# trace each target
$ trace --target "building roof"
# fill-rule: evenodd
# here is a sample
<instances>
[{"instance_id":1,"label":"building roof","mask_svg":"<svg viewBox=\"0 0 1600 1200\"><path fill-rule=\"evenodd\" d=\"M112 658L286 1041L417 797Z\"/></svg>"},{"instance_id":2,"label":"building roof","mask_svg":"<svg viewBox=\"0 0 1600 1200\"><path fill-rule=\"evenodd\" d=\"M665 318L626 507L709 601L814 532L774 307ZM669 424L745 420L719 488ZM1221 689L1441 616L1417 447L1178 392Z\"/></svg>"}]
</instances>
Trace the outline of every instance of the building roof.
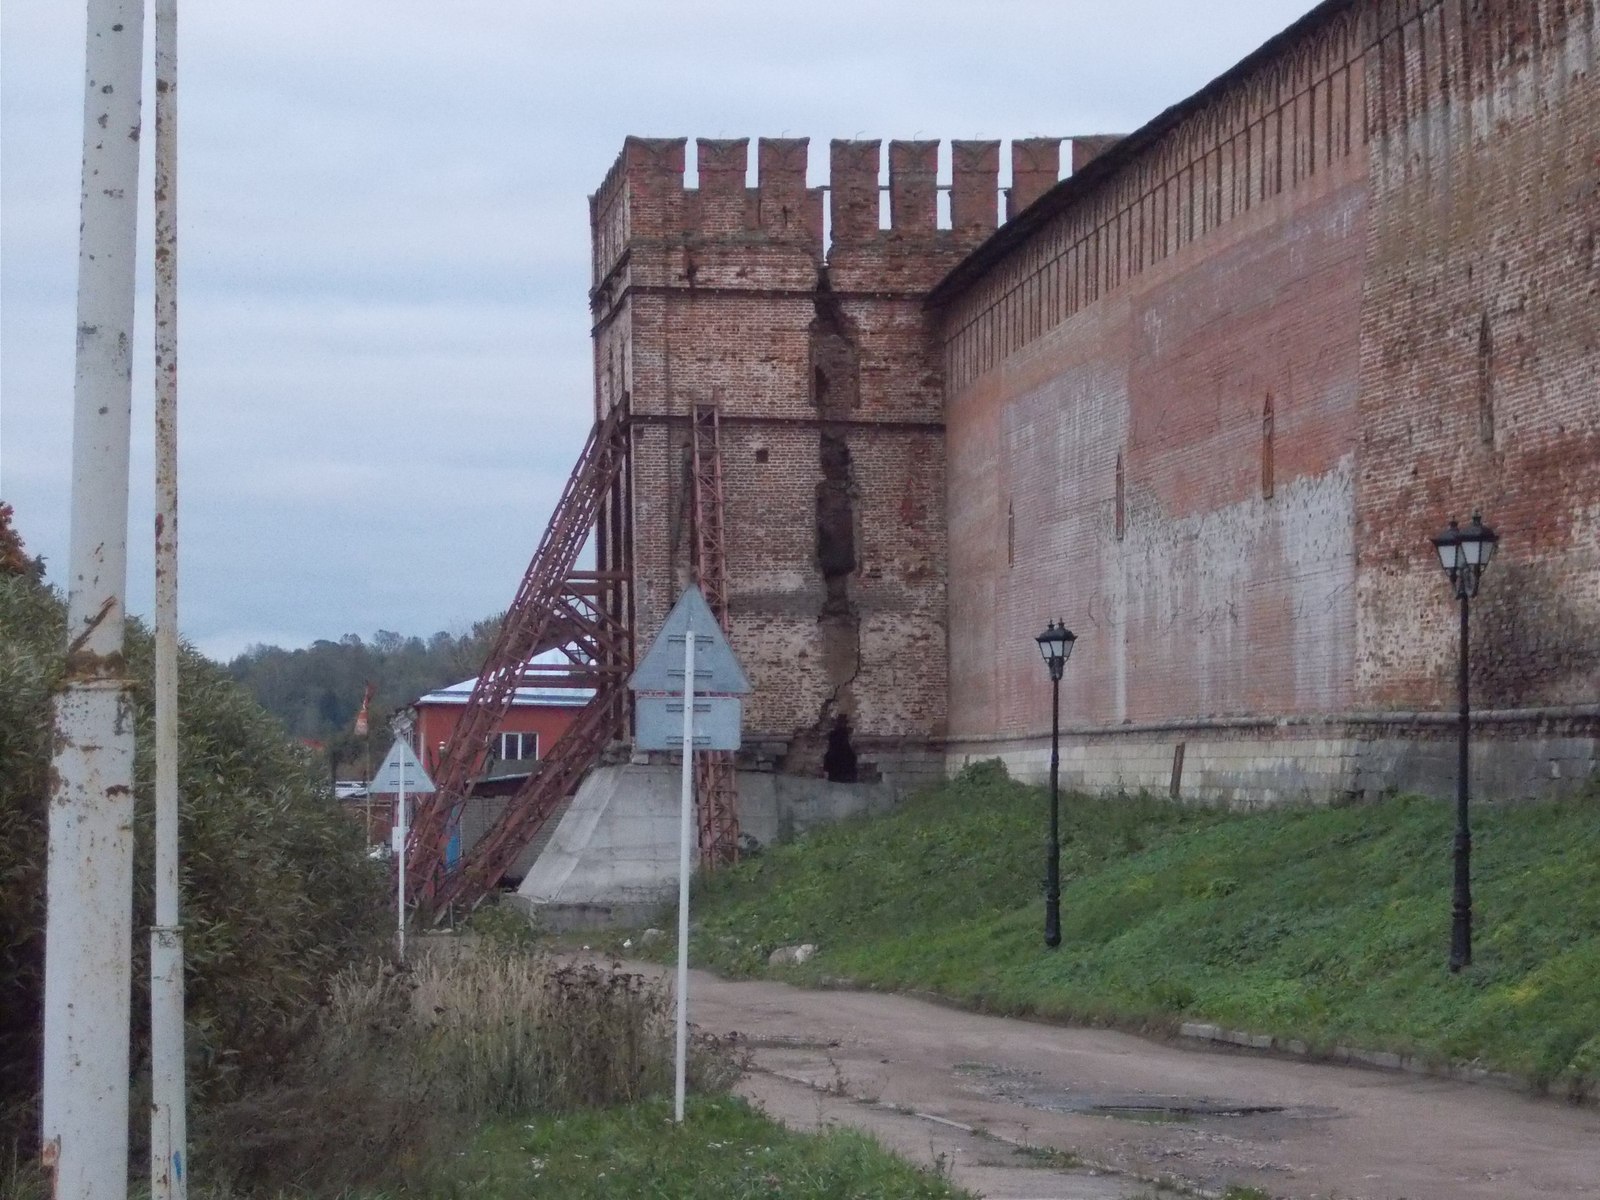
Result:
<instances>
[{"instance_id":1,"label":"building roof","mask_svg":"<svg viewBox=\"0 0 1600 1200\"><path fill-rule=\"evenodd\" d=\"M535 686L526 685L516 688L511 707L581 707L594 697L594 690L590 688ZM418 705L466 705L477 680L476 676L423 695L414 702ZM566 665L569 660L559 651L548 651L534 658L535 665L554 666Z\"/></svg>"},{"instance_id":2,"label":"building roof","mask_svg":"<svg viewBox=\"0 0 1600 1200\"><path fill-rule=\"evenodd\" d=\"M1300 38L1356 4L1360 0L1325 0L1184 101L1173 105L1087 163L1083 169L1062 180L1022 212L1002 226L961 261L927 295L924 306L932 308L950 303L981 279L989 270L1057 215L1066 210L1192 114L1198 112Z\"/></svg>"}]
</instances>

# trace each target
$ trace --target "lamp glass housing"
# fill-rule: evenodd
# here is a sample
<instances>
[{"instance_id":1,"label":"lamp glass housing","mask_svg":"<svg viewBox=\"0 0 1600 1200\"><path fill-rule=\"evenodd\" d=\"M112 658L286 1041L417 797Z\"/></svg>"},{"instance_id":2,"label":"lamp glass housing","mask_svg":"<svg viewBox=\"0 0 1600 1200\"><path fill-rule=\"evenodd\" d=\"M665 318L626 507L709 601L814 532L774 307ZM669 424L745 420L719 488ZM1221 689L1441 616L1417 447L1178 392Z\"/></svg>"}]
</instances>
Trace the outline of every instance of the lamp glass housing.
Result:
<instances>
[{"instance_id":1,"label":"lamp glass housing","mask_svg":"<svg viewBox=\"0 0 1600 1200\"><path fill-rule=\"evenodd\" d=\"M1465 565L1480 569L1487 566L1494 554L1499 537L1493 529L1483 524L1479 513L1474 512L1471 522L1459 534L1461 558Z\"/></svg>"},{"instance_id":2,"label":"lamp glass housing","mask_svg":"<svg viewBox=\"0 0 1600 1200\"><path fill-rule=\"evenodd\" d=\"M1075 640L1075 635L1060 622L1051 621L1044 632L1036 637L1043 660L1053 671L1057 671L1070 656Z\"/></svg>"},{"instance_id":3,"label":"lamp glass housing","mask_svg":"<svg viewBox=\"0 0 1600 1200\"><path fill-rule=\"evenodd\" d=\"M1442 567L1453 576L1462 564L1461 553L1461 535L1457 522L1451 519L1447 530L1431 539L1439 555Z\"/></svg>"}]
</instances>

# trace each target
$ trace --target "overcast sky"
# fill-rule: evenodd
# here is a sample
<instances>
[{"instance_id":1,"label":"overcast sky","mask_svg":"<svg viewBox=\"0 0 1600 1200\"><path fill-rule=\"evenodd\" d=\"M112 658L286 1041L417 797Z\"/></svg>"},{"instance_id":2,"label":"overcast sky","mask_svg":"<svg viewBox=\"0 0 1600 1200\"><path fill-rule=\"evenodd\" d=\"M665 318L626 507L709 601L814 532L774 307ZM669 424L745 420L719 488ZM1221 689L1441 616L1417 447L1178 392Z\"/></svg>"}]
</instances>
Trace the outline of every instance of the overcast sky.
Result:
<instances>
[{"instance_id":1,"label":"overcast sky","mask_svg":"<svg viewBox=\"0 0 1600 1200\"><path fill-rule=\"evenodd\" d=\"M343 634L459 628L508 604L591 422L587 202L627 136L811 136L813 183L824 182L829 137L1002 137L1129 131L1192 92L1313 6L1313 0L949 0L566 2L547 0L180 0L181 626L202 651L225 658L256 642L296 645ZM66 566L85 4L80 0L5 0L1 15L0 497L15 504L20 531L60 584ZM129 607L147 613L151 603L150 137L145 138Z\"/></svg>"}]
</instances>

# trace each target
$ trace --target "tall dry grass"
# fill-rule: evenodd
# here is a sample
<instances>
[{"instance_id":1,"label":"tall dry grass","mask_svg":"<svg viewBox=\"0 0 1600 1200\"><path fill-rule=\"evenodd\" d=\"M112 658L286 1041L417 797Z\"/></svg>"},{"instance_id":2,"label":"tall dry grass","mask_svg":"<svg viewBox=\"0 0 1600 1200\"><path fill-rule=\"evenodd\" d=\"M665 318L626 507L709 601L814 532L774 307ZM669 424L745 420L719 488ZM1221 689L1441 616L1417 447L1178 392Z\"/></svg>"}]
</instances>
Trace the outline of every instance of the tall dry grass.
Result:
<instances>
[{"instance_id":1,"label":"tall dry grass","mask_svg":"<svg viewBox=\"0 0 1600 1200\"><path fill-rule=\"evenodd\" d=\"M339 975L314 1031L278 1083L217 1109L206 1122L195 1171L245 1192L300 1188L321 1192L418 1177L488 1118L631 1102L672 1087L672 1041L670 994L661 984L614 967L565 963L535 949L479 942L452 956L426 956L409 969L374 963ZM697 1037L689 1063L691 1086L707 1092L726 1089L740 1069L728 1046Z\"/></svg>"}]
</instances>

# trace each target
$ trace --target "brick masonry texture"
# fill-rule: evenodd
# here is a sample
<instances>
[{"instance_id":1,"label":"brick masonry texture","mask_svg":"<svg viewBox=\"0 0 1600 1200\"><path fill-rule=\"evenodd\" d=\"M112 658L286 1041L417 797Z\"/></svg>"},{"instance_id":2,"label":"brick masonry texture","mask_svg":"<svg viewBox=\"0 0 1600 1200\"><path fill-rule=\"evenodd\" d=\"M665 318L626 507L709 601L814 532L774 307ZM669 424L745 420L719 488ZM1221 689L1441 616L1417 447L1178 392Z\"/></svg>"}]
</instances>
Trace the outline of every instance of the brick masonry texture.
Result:
<instances>
[{"instance_id":1,"label":"brick masonry texture","mask_svg":"<svg viewBox=\"0 0 1600 1200\"><path fill-rule=\"evenodd\" d=\"M804 140L762 139L752 189L746 141L698 142L699 188L683 187L684 140L631 139L594 198L596 399L602 410L627 396L636 420L630 474L610 517L617 562L630 546L636 636L650 637L688 576L687 415L695 402L722 409L733 637L757 684L746 727L774 744L780 770L817 772L830 722L845 716L865 756L919 762L1001 754L1026 774L1037 770L1050 692L1032 640L1047 618L1062 617L1080 636L1063 684L1069 777L1085 786L1170 788L1175 746L1189 747L1177 794L1249 803L1449 785L1456 613L1427 536L1478 506L1504 539L1473 611L1473 693L1485 716L1476 760L1488 791L1570 790L1595 771L1600 697L1600 0L1331 0L1179 108L1128 138L1073 138L1066 182L1059 139L1015 141L1006 223L995 233L998 143L955 142L948 229L937 228L937 143L833 142L827 189L807 186ZM888 224L879 215L882 160L888 159Z\"/></svg>"}]
</instances>

